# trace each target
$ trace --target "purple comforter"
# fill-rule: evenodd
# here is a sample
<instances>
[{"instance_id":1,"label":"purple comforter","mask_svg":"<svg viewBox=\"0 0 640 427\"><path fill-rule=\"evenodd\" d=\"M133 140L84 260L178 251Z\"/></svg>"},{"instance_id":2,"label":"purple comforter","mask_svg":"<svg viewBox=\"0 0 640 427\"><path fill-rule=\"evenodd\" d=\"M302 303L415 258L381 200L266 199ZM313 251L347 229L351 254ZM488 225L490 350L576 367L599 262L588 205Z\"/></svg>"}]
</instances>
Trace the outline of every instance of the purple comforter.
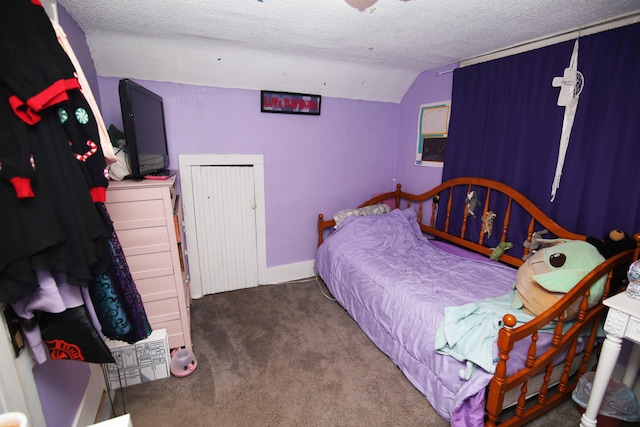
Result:
<instances>
[{"instance_id":1,"label":"purple comforter","mask_svg":"<svg viewBox=\"0 0 640 427\"><path fill-rule=\"evenodd\" d=\"M453 426L484 425L484 390L493 375L480 369L468 380L462 380L458 372L466 369L466 364L434 351L434 337L446 306L457 306L487 298L497 297L511 292L517 270L488 259L465 258L438 248L422 234L416 220L416 213L411 209L401 210L397 209L388 214L344 219L338 228L318 249L316 260L316 272L325 282L333 295L377 346L393 360L415 387L421 391L441 416L450 421Z\"/></svg>"}]
</instances>

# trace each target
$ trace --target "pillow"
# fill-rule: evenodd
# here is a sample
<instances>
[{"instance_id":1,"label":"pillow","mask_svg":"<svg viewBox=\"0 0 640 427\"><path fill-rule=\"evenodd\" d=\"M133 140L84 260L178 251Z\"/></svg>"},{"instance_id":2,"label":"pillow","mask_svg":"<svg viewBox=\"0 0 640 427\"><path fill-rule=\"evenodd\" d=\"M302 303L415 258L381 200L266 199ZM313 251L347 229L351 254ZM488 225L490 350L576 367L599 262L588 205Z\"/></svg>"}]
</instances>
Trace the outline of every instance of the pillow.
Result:
<instances>
[{"instance_id":1,"label":"pillow","mask_svg":"<svg viewBox=\"0 0 640 427\"><path fill-rule=\"evenodd\" d=\"M594 246L584 241L577 240L562 242L553 246L547 247L536 252L519 267L515 281L516 290L512 304L513 308L522 309L527 313L536 316L544 312L567 293L594 268L605 260ZM606 277L602 277L591 286L589 300L589 308L597 304L603 294ZM573 318L577 313L580 301L576 301L565 313L566 320Z\"/></svg>"},{"instance_id":2,"label":"pillow","mask_svg":"<svg viewBox=\"0 0 640 427\"><path fill-rule=\"evenodd\" d=\"M366 216L382 214L388 213L392 210L388 205L384 204L377 204L355 209L346 209L339 212L334 216L335 228L338 228L339 224L346 218L352 216Z\"/></svg>"}]
</instances>

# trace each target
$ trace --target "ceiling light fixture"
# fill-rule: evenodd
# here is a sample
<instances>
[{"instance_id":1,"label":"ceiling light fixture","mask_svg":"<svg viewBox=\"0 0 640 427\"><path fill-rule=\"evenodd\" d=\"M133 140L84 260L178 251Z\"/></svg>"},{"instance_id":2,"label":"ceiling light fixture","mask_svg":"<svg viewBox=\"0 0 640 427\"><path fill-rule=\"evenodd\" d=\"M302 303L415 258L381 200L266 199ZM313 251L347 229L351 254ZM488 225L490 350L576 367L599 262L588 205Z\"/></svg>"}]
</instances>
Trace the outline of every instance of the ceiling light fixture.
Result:
<instances>
[{"instance_id":1,"label":"ceiling light fixture","mask_svg":"<svg viewBox=\"0 0 640 427\"><path fill-rule=\"evenodd\" d=\"M346 3L362 12L373 5L378 1L376 0L345 0Z\"/></svg>"}]
</instances>

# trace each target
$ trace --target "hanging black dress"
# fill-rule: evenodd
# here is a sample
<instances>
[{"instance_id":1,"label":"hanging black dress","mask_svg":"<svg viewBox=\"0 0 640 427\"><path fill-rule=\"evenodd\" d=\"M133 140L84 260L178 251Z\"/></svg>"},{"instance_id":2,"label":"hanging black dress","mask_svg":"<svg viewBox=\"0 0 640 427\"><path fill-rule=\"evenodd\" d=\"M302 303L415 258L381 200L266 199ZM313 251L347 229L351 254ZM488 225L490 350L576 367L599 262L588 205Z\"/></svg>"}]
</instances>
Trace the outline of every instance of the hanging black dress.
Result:
<instances>
[{"instance_id":1,"label":"hanging black dress","mask_svg":"<svg viewBox=\"0 0 640 427\"><path fill-rule=\"evenodd\" d=\"M104 157L99 141L96 119L82 92L72 63L60 45L49 19L37 0L3 0L0 4L0 56L11 59L0 64L0 231L3 237L0 247L0 302L13 303L33 294L39 285L35 270L45 270L64 274L69 284L86 288L125 259L114 251L114 234L110 220L103 206L108 182ZM143 339L151 332L145 312L132 280L132 288L124 290L125 298L119 303L134 321L133 334L130 329L125 336L131 341ZM115 253L123 259L113 259Z\"/></svg>"},{"instance_id":2,"label":"hanging black dress","mask_svg":"<svg viewBox=\"0 0 640 427\"><path fill-rule=\"evenodd\" d=\"M92 269L104 262L108 251L107 242L110 235L107 224L94 205L87 179L86 165L76 159L68 133L61 124L56 106L70 103L69 92L80 93L73 65L59 45L45 11L26 0L5 0L0 3L0 56L12 59L0 65L0 93L2 97L0 111L0 204L2 212L0 219L0 235L9 237L3 240L0 255L0 302L11 302L33 291L38 285L33 269L44 269L66 273L71 283L85 287L93 277ZM104 164L104 159L99 152L93 159Z\"/></svg>"}]
</instances>

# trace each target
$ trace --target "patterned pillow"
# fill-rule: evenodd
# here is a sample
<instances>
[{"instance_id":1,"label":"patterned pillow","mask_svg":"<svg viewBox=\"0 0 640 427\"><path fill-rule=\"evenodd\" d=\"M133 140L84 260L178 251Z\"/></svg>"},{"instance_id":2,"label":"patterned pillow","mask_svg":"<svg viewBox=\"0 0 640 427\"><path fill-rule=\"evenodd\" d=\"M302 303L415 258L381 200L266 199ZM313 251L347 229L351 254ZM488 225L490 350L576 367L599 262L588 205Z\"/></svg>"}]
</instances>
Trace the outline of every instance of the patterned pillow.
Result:
<instances>
[{"instance_id":1,"label":"patterned pillow","mask_svg":"<svg viewBox=\"0 0 640 427\"><path fill-rule=\"evenodd\" d=\"M352 216L363 216L376 215L388 213L392 210L388 205L384 204L377 204L355 209L346 209L339 212L334 216L335 226L336 229L340 223L346 218Z\"/></svg>"}]
</instances>

